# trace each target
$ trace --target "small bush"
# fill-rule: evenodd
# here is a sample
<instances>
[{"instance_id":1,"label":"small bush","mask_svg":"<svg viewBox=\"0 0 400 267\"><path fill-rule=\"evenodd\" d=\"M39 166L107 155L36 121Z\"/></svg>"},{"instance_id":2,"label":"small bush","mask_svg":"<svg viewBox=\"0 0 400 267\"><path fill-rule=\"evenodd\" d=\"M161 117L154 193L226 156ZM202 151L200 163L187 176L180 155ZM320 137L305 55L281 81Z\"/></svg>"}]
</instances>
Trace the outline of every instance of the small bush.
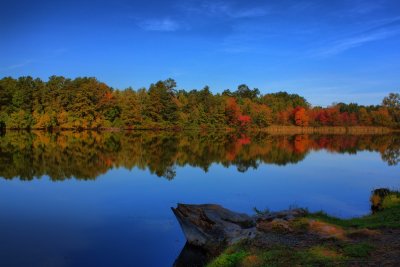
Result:
<instances>
[{"instance_id":1,"label":"small bush","mask_svg":"<svg viewBox=\"0 0 400 267\"><path fill-rule=\"evenodd\" d=\"M244 251L240 251L230 254L222 253L224 254L222 254L209 264L206 266L211 267L233 267L238 266L241 261L247 256L247 253Z\"/></svg>"}]
</instances>

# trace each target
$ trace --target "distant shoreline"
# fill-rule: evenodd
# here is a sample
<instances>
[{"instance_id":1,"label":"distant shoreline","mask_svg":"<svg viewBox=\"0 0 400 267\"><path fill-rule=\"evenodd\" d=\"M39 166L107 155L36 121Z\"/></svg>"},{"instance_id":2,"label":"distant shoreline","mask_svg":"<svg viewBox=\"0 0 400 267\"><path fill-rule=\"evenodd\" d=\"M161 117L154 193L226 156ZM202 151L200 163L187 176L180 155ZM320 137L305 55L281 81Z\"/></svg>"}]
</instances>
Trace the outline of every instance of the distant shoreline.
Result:
<instances>
[{"instance_id":1,"label":"distant shoreline","mask_svg":"<svg viewBox=\"0 0 400 267\"><path fill-rule=\"evenodd\" d=\"M123 129L148 130L168 130L177 131L186 130L214 131L227 129L239 132L262 129L271 133L281 132L286 133L372 133L391 132L387 130L375 130L385 128L400 129L400 93L390 93L377 105L360 105L356 103L336 103L328 107L313 106L303 97L297 94L290 94L284 91L262 94L257 88L251 89L245 84L239 85L236 91L225 90L221 93L213 93L207 86L200 90L195 89L191 90L178 89L173 78L151 84L148 88L117 90L93 77L80 77L71 79L60 76L52 76L46 81L28 76L16 78L6 77L0 80L0 129L43 129L52 131L62 129L86 130ZM351 127L358 130L347 130Z\"/></svg>"},{"instance_id":2,"label":"distant shoreline","mask_svg":"<svg viewBox=\"0 0 400 267\"><path fill-rule=\"evenodd\" d=\"M273 125L265 128L249 128L245 130L239 130L232 128L221 128L195 127L191 128L173 127L141 128L143 127L133 128L124 128L112 127L106 128L102 127L98 128L55 128L51 129L35 128L26 129L4 128L5 131L47 131L51 132L68 131L90 131L109 132L132 131L172 131L177 132L192 131L213 132L217 131L234 132L239 132L243 133L250 132L264 132L272 135L291 134L381 134L400 133L400 129L395 129L386 127L368 126L351 126L347 127L343 126L319 126L314 127L310 126L304 127L294 126Z\"/></svg>"}]
</instances>

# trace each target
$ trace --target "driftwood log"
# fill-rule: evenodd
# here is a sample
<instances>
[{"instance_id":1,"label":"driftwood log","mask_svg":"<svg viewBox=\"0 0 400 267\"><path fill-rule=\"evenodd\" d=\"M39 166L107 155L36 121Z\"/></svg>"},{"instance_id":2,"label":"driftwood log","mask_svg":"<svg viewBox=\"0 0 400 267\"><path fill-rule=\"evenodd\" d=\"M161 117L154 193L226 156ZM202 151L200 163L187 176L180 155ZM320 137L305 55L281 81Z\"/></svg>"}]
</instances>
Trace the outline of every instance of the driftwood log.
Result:
<instances>
[{"instance_id":1,"label":"driftwood log","mask_svg":"<svg viewBox=\"0 0 400 267\"><path fill-rule=\"evenodd\" d=\"M215 204L192 205L186 204L178 204L176 208L171 208L180 224L188 244L209 250L224 246L233 244L241 240L254 238L260 231L257 226L262 223L273 221L287 221L297 217L305 216L306 212L304 209L295 209L276 212L272 212L250 216L245 214L234 212Z\"/></svg>"}]
</instances>

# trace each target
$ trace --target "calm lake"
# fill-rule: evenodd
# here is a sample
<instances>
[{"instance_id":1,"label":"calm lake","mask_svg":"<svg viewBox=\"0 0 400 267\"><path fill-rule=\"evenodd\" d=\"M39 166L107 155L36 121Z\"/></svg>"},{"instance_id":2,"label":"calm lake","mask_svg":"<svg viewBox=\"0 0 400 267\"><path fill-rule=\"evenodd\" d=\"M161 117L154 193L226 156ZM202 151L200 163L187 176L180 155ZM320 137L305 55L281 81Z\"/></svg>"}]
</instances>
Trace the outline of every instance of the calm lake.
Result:
<instances>
[{"instance_id":1,"label":"calm lake","mask_svg":"<svg viewBox=\"0 0 400 267\"><path fill-rule=\"evenodd\" d=\"M185 244L185 239L178 223L170 209L178 203L215 203L236 211L254 213L253 208L278 210L296 206L306 207L311 211L323 210L332 215L343 217L361 216L370 213L369 197L372 190L381 187L400 189L400 135L361 135L357 136L335 135L315 135L273 136L262 133L247 134L217 133L183 133L121 132L117 133L75 132L48 133L42 132L9 132L0 135L0 266L85 266L172 266Z\"/></svg>"}]
</instances>

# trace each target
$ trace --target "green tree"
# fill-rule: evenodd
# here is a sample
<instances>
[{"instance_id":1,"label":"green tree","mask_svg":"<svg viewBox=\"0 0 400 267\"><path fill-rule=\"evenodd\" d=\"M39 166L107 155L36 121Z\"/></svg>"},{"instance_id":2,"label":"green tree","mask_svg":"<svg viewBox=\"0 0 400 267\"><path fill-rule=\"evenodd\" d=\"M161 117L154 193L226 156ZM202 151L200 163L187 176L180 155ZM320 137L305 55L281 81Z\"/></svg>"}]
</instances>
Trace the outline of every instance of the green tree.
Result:
<instances>
[{"instance_id":1,"label":"green tree","mask_svg":"<svg viewBox=\"0 0 400 267\"><path fill-rule=\"evenodd\" d=\"M387 108L396 126L400 127L400 94L398 93L391 93L386 97L384 98L382 102L382 106Z\"/></svg>"},{"instance_id":2,"label":"green tree","mask_svg":"<svg viewBox=\"0 0 400 267\"><path fill-rule=\"evenodd\" d=\"M147 107L149 116L153 122L162 123L167 122L165 123L175 124L177 120L177 104L175 98L174 91L176 84L172 79L169 79L165 81L160 81L155 84L150 85L149 92L149 106Z\"/></svg>"},{"instance_id":3,"label":"green tree","mask_svg":"<svg viewBox=\"0 0 400 267\"><path fill-rule=\"evenodd\" d=\"M139 100L138 96L135 91L134 92L132 88L127 88L129 89L124 90L123 94L119 96L120 107L121 109L120 117L122 121L123 124L127 127L133 127L141 124L142 123L142 119L140 106L141 104Z\"/></svg>"},{"instance_id":4,"label":"green tree","mask_svg":"<svg viewBox=\"0 0 400 267\"><path fill-rule=\"evenodd\" d=\"M11 113L6 122L6 126L11 129L28 129L32 126L33 122L33 118L32 118L31 114L23 110L21 110Z\"/></svg>"},{"instance_id":5,"label":"green tree","mask_svg":"<svg viewBox=\"0 0 400 267\"><path fill-rule=\"evenodd\" d=\"M17 81L17 83L14 91L12 97L12 101L13 109L14 111L23 110L29 114L32 110L33 104L32 98L33 99L34 84L34 80L29 76L25 77L20 77Z\"/></svg>"},{"instance_id":6,"label":"green tree","mask_svg":"<svg viewBox=\"0 0 400 267\"><path fill-rule=\"evenodd\" d=\"M240 98L256 99L259 95L260 93L259 89L256 88L252 90L245 84L240 84L242 85L239 85L236 92L234 92L234 95Z\"/></svg>"}]
</instances>

